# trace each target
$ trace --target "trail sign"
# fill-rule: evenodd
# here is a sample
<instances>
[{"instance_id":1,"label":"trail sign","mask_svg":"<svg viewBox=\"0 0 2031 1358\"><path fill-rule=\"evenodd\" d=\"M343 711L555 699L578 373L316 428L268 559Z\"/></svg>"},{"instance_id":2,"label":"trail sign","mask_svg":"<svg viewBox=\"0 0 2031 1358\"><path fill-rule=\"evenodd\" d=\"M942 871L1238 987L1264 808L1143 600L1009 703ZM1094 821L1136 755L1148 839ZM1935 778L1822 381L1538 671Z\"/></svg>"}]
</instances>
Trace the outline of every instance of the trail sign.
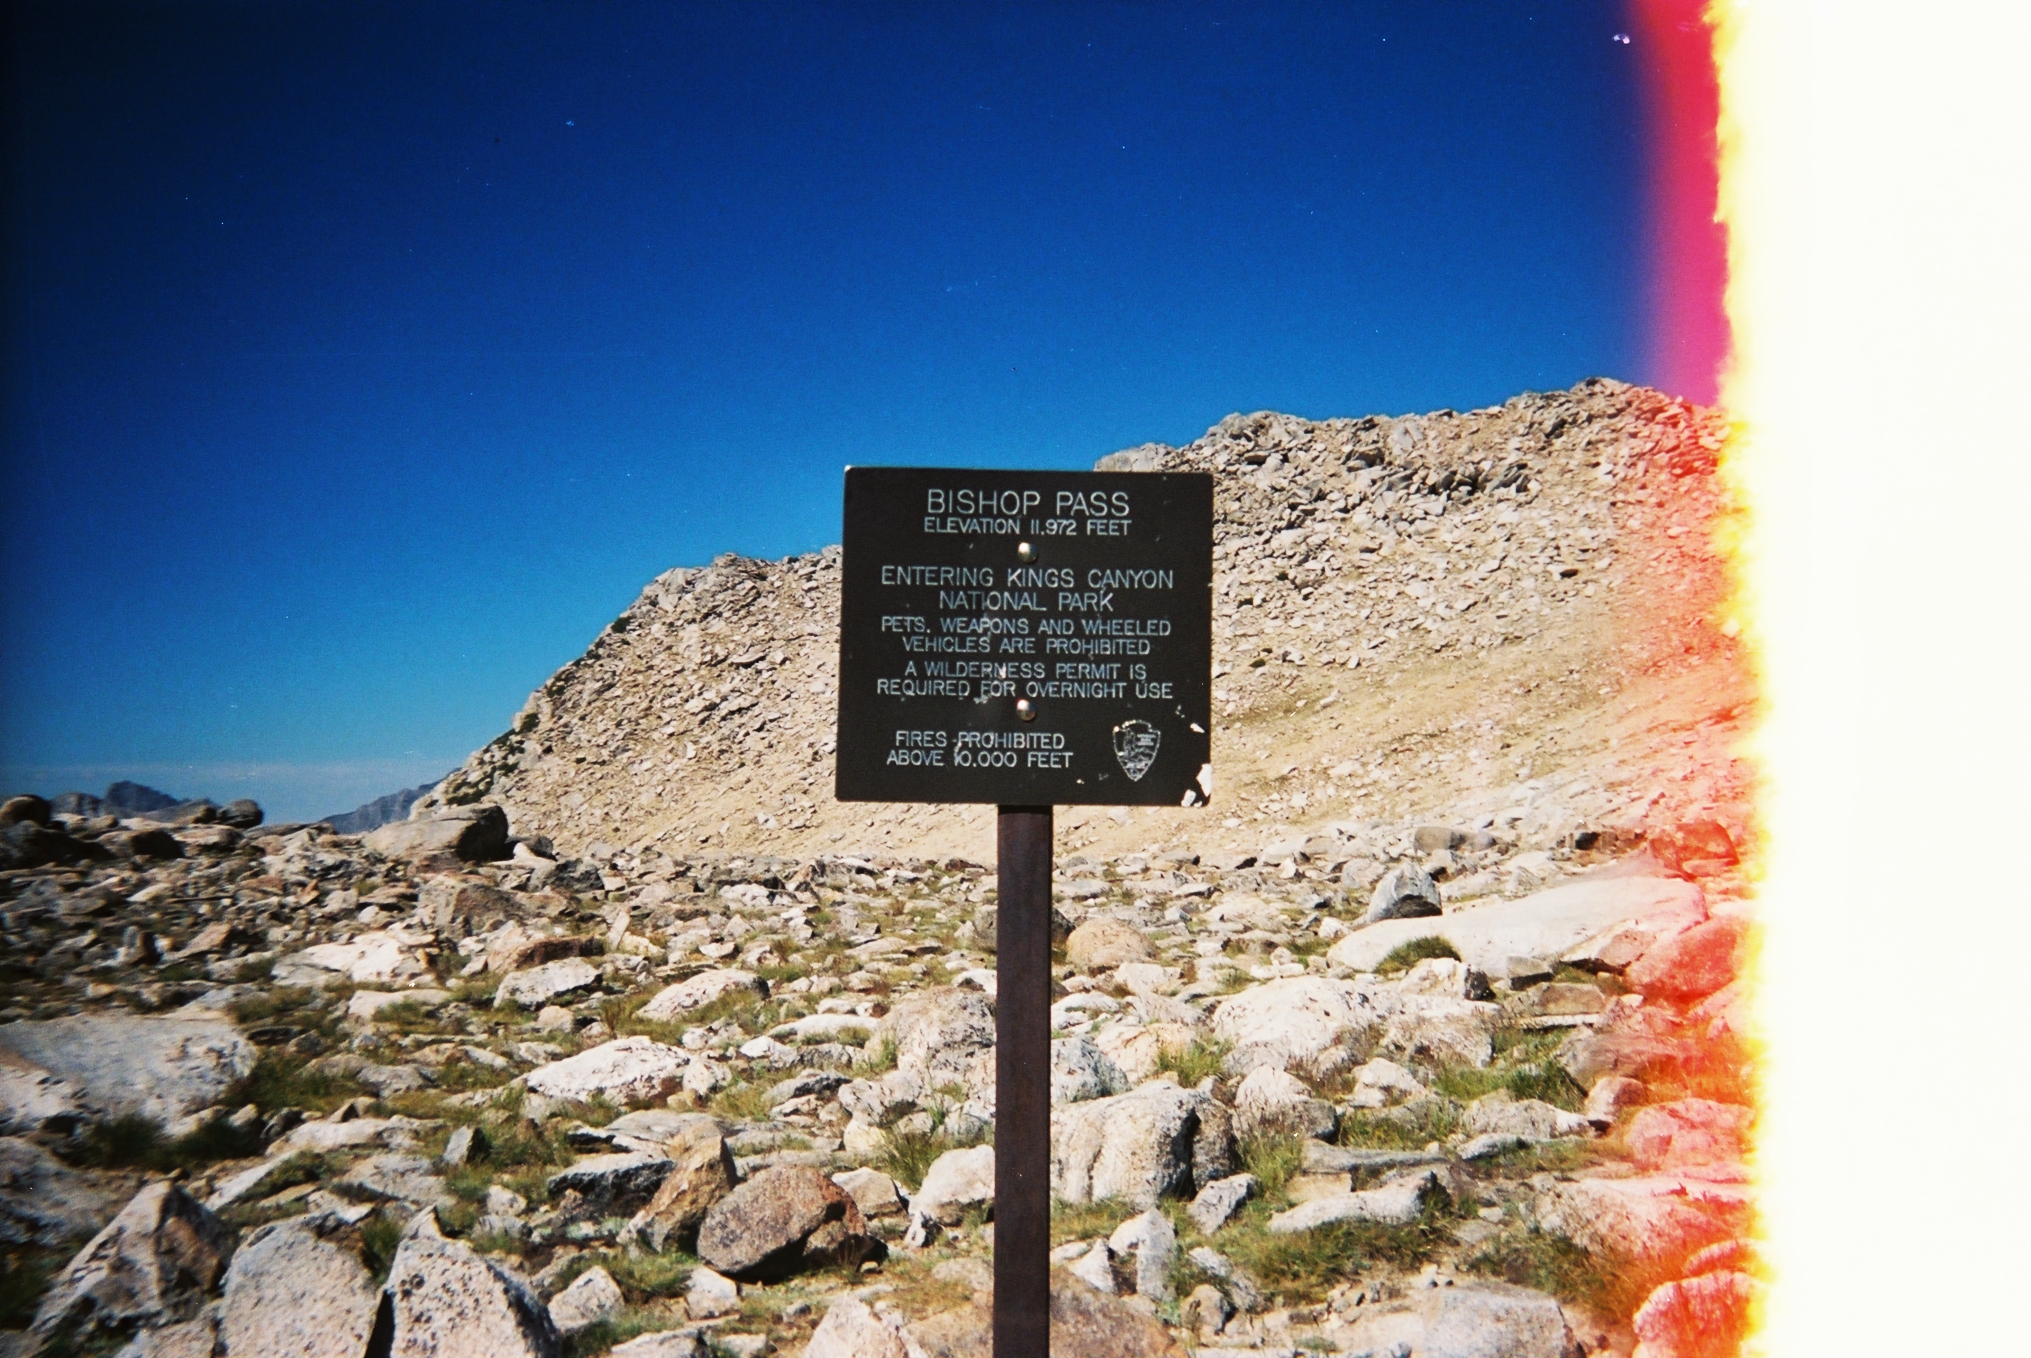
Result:
<instances>
[{"instance_id":1,"label":"trail sign","mask_svg":"<svg viewBox=\"0 0 2031 1358\"><path fill-rule=\"evenodd\" d=\"M982 471L935 468L849 468L845 483L836 790L838 799L1045 806L1056 804L1201 805L1211 798L1210 747L1212 479L1206 474Z\"/></svg>"},{"instance_id":2,"label":"trail sign","mask_svg":"<svg viewBox=\"0 0 2031 1358\"><path fill-rule=\"evenodd\" d=\"M1210 748L1212 480L1205 474L1073 473L851 467L845 482L836 786L839 800L997 803L997 934L994 1339L995 1358L1048 1358L1049 1345L1052 804L1203 805L1211 796Z\"/></svg>"}]
</instances>

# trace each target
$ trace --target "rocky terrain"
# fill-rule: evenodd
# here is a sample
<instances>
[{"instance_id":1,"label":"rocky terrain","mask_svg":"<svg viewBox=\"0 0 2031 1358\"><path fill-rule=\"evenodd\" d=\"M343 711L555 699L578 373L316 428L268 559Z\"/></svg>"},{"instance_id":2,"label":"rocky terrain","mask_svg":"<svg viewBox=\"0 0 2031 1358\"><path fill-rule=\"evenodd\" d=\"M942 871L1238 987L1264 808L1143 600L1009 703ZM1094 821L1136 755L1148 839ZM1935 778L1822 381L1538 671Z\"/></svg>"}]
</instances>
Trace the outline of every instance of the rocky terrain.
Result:
<instances>
[{"instance_id":1,"label":"rocky terrain","mask_svg":"<svg viewBox=\"0 0 2031 1358\"><path fill-rule=\"evenodd\" d=\"M0 1351L166 1354L987 1355L993 1228L995 885L984 813L831 805L827 752L837 555L667 574L410 817L359 835L260 823L258 808L69 816L26 796L0 808L0 1153ZM1061 1354L1700 1355L1728 1353L1761 1285L1744 1157L1755 1127L1742 974L1753 926L1747 781L1732 757L1749 690L1717 609L1715 419L1645 391L1600 381L1478 413L1313 424L1272 415L1231 418L1188 449L1137 448L1110 462L1220 470L1218 795L1211 811L1065 814L1054 888L1065 934L1053 973L1054 1351Z\"/></svg>"}]
</instances>

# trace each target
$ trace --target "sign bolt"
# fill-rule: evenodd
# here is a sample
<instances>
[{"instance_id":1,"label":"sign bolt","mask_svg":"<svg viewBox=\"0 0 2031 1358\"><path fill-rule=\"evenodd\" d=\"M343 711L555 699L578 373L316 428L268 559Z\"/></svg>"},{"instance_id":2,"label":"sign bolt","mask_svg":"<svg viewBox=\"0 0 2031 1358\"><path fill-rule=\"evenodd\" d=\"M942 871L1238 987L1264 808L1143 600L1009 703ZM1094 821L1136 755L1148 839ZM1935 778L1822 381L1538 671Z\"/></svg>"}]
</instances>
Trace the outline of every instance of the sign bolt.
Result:
<instances>
[{"instance_id":1,"label":"sign bolt","mask_svg":"<svg viewBox=\"0 0 2031 1358\"><path fill-rule=\"evenodd\" d=\"M1016 550L1019 560L1025 563L1033 562L1037 555L1036 549L1032 543L1025 541L1018 544Z\"/></svg>"},{"instance_id":2,"label":"sign bolt","mask_svg":"<svg viewBox=\"0 0 2031 1358\"><path fill-rule=\"evenodd\" d=\"M1017 700L1016 711L1019 717L1025 721L1035 720L1036 712L1035 706L1029 700L1025 698Z\"/></svg>"}]
</instances>

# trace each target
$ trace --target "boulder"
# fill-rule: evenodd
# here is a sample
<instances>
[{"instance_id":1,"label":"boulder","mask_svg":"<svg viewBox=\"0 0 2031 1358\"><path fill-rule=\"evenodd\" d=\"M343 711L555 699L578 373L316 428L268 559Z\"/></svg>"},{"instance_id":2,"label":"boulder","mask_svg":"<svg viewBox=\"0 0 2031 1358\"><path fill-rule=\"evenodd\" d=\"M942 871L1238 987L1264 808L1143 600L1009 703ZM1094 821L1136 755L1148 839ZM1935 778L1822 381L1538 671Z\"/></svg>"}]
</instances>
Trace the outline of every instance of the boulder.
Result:
<instances>
[{"instance_id":1,"label":"boulder","mask_svg":"<svg viewBox=\"0 0 2031 1358\"><path fill-rule=\"evenodd\" d=\"M806 1269L835 1264L851 1265L881 1255L884 1247L868 1234L864 1219L850 1195L817 1170L803 1166L776 1165L761 1171L720 1200L706 1213L698 1237L698 1256L721 1273L746 1282L782 1278Z\"/></svg>"},{"instance_id":2,"label":"boulder","mask_svg":"<svg viewBox=\"0 0 2031 1358\"><path fill-rule=\"evenodd\" d=\"M1740 1236L1747 1222L1750 1194L1744 1184L1711 1184L1674 1175L1616 1179L1584 1178L1554 1182L1539 1194L1534 1213L1541 1229L1564 1236L1589 1251L1621 1257L1640 1267L1672 1267L1699 1249Z\"/></svg>"},{"instance_id":3,"label":"boulder","mask_svg":"<svg viewBox=\"0 0 2031 1358\"><path fill-rule=\"evenodd\" d=\"M240 1245L226 1274L218 1325L223 1349L232 1358L359 1358L372 1331L381 1290L362 1261L362 1242L358 1227L339 1214L327 1212L280 1221L256 1228Z\"/></svg>"},{"instance_id":4,"label":"boulder","mask_svg":"<svg viewBox=\"0 0 2031 1358\"><path fill-rule=\"evenodd\" d=\"M133 1190L129 1176L100 1176L72 1169L39 1145L15 1137L0 1138L0 1246L56 1246L99 1231L119 1211L123 1198Z\"/></svg>"},{"instance_id":5,"label":"boulder","mask_svg":"<svg viewBox=\"0 0 2031 1358\"><path fill-rule=\"evenodd\" d=\"M1235 1090L1233 1128L1236 1137L1244 1139L1278 1135L1293 1135L1303 1138L1330 1139L1339 1125L1337 1115L1330 1102L1314 1097L1306 1084L1282 1069L1265 1065L1252 1069Z\"/></svg>"},{"instance_id":6,"label":"boulder","mask_svg":"<svg viewBox=\"0 0 2031 1358\"><path fill-rule=\"evenodd\" d=\"M598 969L582 958L573 957L510 973L500 981L494 997L497 1005L513 1004L526 1009L539 1009L558 997L592 987L599 979Z\"/></svg>"},{"instance_id":7,"label":"boulder","mask_svg":"<svg viewBox=\"0 0 2031 1358\"><path fill-rule=\"evenodd\" d=\"M1140 1358L1185 1358L1185 1353L1164 1325L1136 1306L1099 1291L1065 1273L1052 1271L1050 1314L1050 1351L1054 1358L1117 1358L1132 1354Z\"/></svg>"},{"instance_id":8,"label":"boulder","mask_svg":"<svg viewBox=\"0 0 2031 1358\"><path fill-rule=\"evenodd\" d=\"M518 912L516 897L482 881L473 881L445 873L424 878L420 884L416 916L424 926L439 934L454 939L490 929L505 919L512 919ZM559 955L588 955L587 946L594 940L581 938L568 940L578 951ZM488 970L514 970L492 956L490 949ZM557 960L552 956L529 960L534 961Z\"/></svg>"},{"instance_id":9,"label":"boulder","mask_svg":"<svg viewBox=\"0 0 2031 1358\"><path fill-rule=\"evenodd\" d=\"M1588 1091L1582 1114L1599 1130L1605 1131L1613 1125L1624 1110L1641 1105L1646 1093L1642 1082L1624 1077L1609 1075L1596 1080Z\"/></svg>"},{"instance_id":10,"label":"boulder","mask_svg":"<svg viewBox=\"0 0 2031 1358\"><path fill-rule=\"evenodd\" d=\"M920 1110L920 1103L929 1093L919 1077L899 1071L890 1071L877 1079L850 1081L838 1089L840 1105L855 1119L873 1127L888 1128L903 1117Z\"/></svg>"},{"instance_id":11,"label":"boulder","mask_svg":"<svg viewBox=\"0 0 2031 1358\"><path fill-rule=\"evenodd\" d=\"M1667 1283L1654 1290L1638 1310L1631 1322L1645 1358L1731 1358L1738 1353L1755 1310L1759 1286L1751 1275L1733 1271L1720 1271Z\"/></svg>"},{"instance_id":12,"label":"boulder","mask_svg":"<svg viewBox=\"0 0 2031 1358\"><path fill-rule=\"evenodd\" d=\"M906 1209L901 1195L893 1179L883 1172L869 1168L859 1168L832 1175L833 1180L850 1194L865 1218L875 1218L902 1215Z\"/></svg>"},{"instance_id":13,"label":"boulder","mask_svg":"<svg viewBox=\"0 0 2031 1358\"><path fill-rule=\"evenodd\" d=\"M694 1330L680 1329L643 1334L616 1346L610 1352L610 1358L712 1358L712 1353Z\"/></svg>"},{"instance_id":14,"label":"boulder","mask_svg":"<svg viewBox=\"0 0 2031 1358\"><path fill-rule=\"evenodd\" d=\"M216 1013L202 1011L154 1017L105 1014L0 1024L0 1132L32 1131L56 1111L102 1120L135 1113L167 1126L216 1103L228 1089L252 1071L258 1052L228 1019Z\"/></svg>"},{"instance_id":15,"label":"boulder","mask_svg":"<svg viewBox=\"0 0 2031 1358\"><path fill-rule=\"evenodd\" d=\"M1054 1040L1051 1044L1051 1104L1056 1105L1121 1093L1129 1088L1128 1080L1116 1063L1094 1044L1081 1037Z\"/></svg>"},{"instance_id":16,"label":"boulder","mask_svg":"<svg viewBox=\"0 0 2031 1358\"><path fill-rule=\"evenodd\" d=\"M263 809L252 799L241 798L232 801L219 808L216 814L217 822L238 830L248 830L260 825L264 818Z\"/></svg>"},{"instance_id":17,"label":"boulder","mask_svg":"<svg viewBox=\"0 0 2031 1358\"><path fill-rule=\"evenodd\" d=\"M1461 1130L1470 1136L1497 1135L1535 1141L1590 1135L1595 1127L1585 1115L1567 1112L1538 1099L1518 1100L1504 1091L1478 1098L1468 1105L1461 1120Z\"/></svg>"},{"instance_id":18,"label":"boulder","mask_svg":"<svg viewBox=\"0 0 2031 1358\"><path fill-rule=\"evenodd\" d=\"M384 1152L369 1157L353 1166L333 1184L334 1189L352 1198L369 1201L405 1203L420 1206L448 1207L454 1201L442 1178L433 1173L434 1161L425 1156L395 1152Z\"/></svg>"},{"instance_id":19,"label":"boulder","mask_svg":"<svg viewBox=\"0 0 2031 1358\"><path fill-rule=\"evenodd\" d=\"M1699 1098L1687 1098L1646 1107L1637 1113L1627 1129L1627 1144L1632 1158L1643 1168L1677 1167L1738 1162L1744 1157L1744 1138L1754 1118L1753 1110L1745 1106Z\"/></svg>"},{"instance_id":20,"label":"boulder","mask_svg":"<svg viewBox=\"0 0 2031 1358\"><path fill-rule=\"evenodd\" d=\"M1578 1029L1558 1046L1552 1059L1581 1087L1590 1089L1596 1081L1610 1075L1642 1080L1656 1073L1673 1073L1701 1059L1698 1046L1681 1035L1678 1023L1667 1013L1618 1005L1611 1007L1598 1027Z\"/></svg>"},{"instance_id":21,"label":"boulder","mask_svg":"<svg viewBox=\"0 0 2031 1358\"><path fill-rule=\"evenodd\" d=\"M571 1057L538 1068L524 1077L528 1091L547 1097L582 1102L601 1094L616 1103L637 1103L665 1097L679 1089L690 1056L681 1049L657 1043L643 1034L618 1038Z\"/></svg>"},{"instance_id":22,"label":"boulder","mask_svg":"<svg viewBox=\"0 0 2031 1358\"><path fill-rule=\"evenodd\" d=\"M994 1012L992 1003L982 993L941 986L900 998L880 1023L877 1036L896 1042L896 1070L919 1080L927 1091L955 1083L977 1092L993 1090Z\"/></svg>"},{"instance_id":23,"label":"boulder","mask_svg":"<svg viewBox=\"0 0 2031 1358\"><path fill-rule=\"evenodd\" d=\"M0 827L23 823L30 823L45 827L49 826L53 810L47 800L37 795L24 794L8 797L0 806Z\"/></svg>"},{"instance_id":24,"label":"boulder","mask_svg":"<svg viewBox=\"0 0 2031 1358\"><path fill-rule=\"evenodd\" d=\"M805 1358L907 1358L910 1351L900 1330L879 1316L857 1297L845 1296L834 1301L812 1336L805 1351Z\"/></svg>"},{"instance_id":25,"label":"boulder","mask_svg":"<svg viewBox=\"0 0 2031 1358\"><path fill-rule=\"evenodd\" d=\"M995 1153L991 1145L948 1151L939 1156L926 1173L921 1187L912 1199L912 1212L948 1226L960 1224L969 1212L983 1211L992 1207L995 1195Z\"/></svg>"},{"instance_id":26,"label":"boulder","mask_svg":"<svg viewBox=\"0 0 2031 1358\"><path fill-rule=\"evenodd\" d=\"M374 1358L558 1358L561 1342L546 1307L521 1279L455 1240L446 1239L438 1232L432 1214L420 1214L399 1246L390 1271L376 1337Z\"/></svg>"},{"instance_id":27,"label":"boulder","mask_svg":"<svg viewBox=\"0 0 2031 1358\"><path fill-rule=\"evenodd\" d=\"M322 986L328 979L319 972L337 973L359 983L385 983L424 978L428 970L411 950L430 942L427 936L376 929L359 935L349 942L316 944L279 959L274 973L280 984Z\"/></svg>"},{"instance_id":28,"label":"boulder","mask_svg":"<svg viewBox=\"0 0 2031 1358\"><path fill-rule=\"evenodd\" d=\"M1492 999L1493 991L1486 974L1462 961L1449 958L1427 958L1420 961L1407 971L1396 985L1401 993L1480 1001Z\"/></svg>"},{"instance_id":29,"label":"boulder","mask_svg":"<svg viewBox=\"0 0 2031 1358\"><path fill-rule=\"evenodd\" d=\"M1188 1214L1202 1235L1211 1236L1235 1214L1258 1189L1260 1183L1253 1174L1238 1174L1209 1182L1202 1187L1188 1208Z\"/></svg>"},{"instance_id":30,"label":"boulder","mask_svg":"<svg viewBox=\"0 0 2031 1358\"><path fill-rule=\"evenodd\" d=\"M1336 1335L1344 1351L1377 1354L1414 1354L1422 1358L1578 1358L1582 1351L1557 1301L1546 1294L1499 1282L1461 1280L1441 1287L1418 1290L1402 1303L1360 1309L1350 1325Z\"/></svg>"},{"instance_id":31,"label":"boulder","mask_svg":"<svg viewBox=\"0 0 2031 1358\"><path fill-rule=\"evenodd\" d=\"M1301 1069L1320 1077L1365 1058L1385 1025L1383 1017L1372 996L1345 983L1317 976L1287 977L1251 987L1222 1001L1211 1017L1214 1035L1232 1044L1227 1066L1237 1074L1265 1064L1284 1069Z\"/></svg>"},{"instance_id":32,"label":"boulder","mask_svg":"<svg viewBox=\"0 0 2031 1358\"><path fill-rule=\"evenodd\" d=\"M709 1319L734 1313L739 1309L740 1291L738 1284L709 1267L701 1266L692 1271L687 1281L686 1302L687 1310L692 1319Z\"/></svg>"},{"instance_id":33,"label":"boulder","mask_svg":"<svg viewBox=\"0 0 2031 1358\"><path fill-rule=\"evenodd\" d=\"M486 955L488 972L513 972L565 959L598 956L604 951L604 941L599 935L548 935L531 937L511 922L489 944Z\"/></svg>"},{"instance_id":34,"label":"boulder","mask_svg":"<svg viewBox=\"0 0 2031 1358\"><path fill-rule=\"evenodd\" d=\"M492 804L450 809L430 816L393 822L368 832L361 842L366 849L385 858L412 858L433 855L450 855L467 862L487 862L509 855L509 823L505 810Z\"/></svg>"},{"instance_id":35,"label":"boulder","mask_svg":"<svg viewBox=\"0 0 2031 1358\"><path fill-rule=\"evenodd\" d=\"M1744 966L1752 923L1739 916L1719 916L1680 932L1655 945L1626 970L1625 980L1645 996L1680 1003L1695 1001L1722 989L1737 977Z\"/></svg>"},{"instance_id":36,"label":"boulder","mask_svg":"<svg viewBox=\"0 0 2031 1358\"><path fill-rule=\"evenodd\" d=\"M52 865L70 865L111 855L102 845L77 839L61 831L43 826L31 820L24 820L0 827L0 868L24 869Z\"/></svg>"},{"instance_id":37,"label":"boulder","mask_svg":"<svg viewBox=\"0 0 2031 1358\"><path fill-rule=\"evenodd\" d=\"M1348 1222L1405 1225L1416 1223L1432 1203L1446 1201L1448 1196L1436 1173L1427 1169L1373 1189L1333 1194L1312 1199L1271 1217L1266 1228L1273 1234L1291 1234L1336 1222Z\"/></svg>"},{"instance_id":38,"label":"boulder","mask_svg":"<svg viewBox=\"0 0 2031 1358\"><path fill-rule=\"evenodd\" d=\"M681 1127L673 1129L664 1144L663 1154L668 1157L669 1170L651 1199L628 1224L626 1235L658 1252L673 1247L690 1248L707 1211L734 1189L739 1180L734 1157L715 1121L695 1115Z\"/></svg>"},{"instance_id":39,"label":"boulder","mask_svg":"<svg viewBox=\"0 0 2031 1358\"><path fill-rule=\"evenodd\" d=\"M1195 1028L1180 1023L1168 1022L1140 1025L1124 1021L1117 1021L1090 1036L1090 1040L1119 1070L1124 1078L1124 1088L1132 1088L1156 1076L1164 1054L1188 1051L1196 1035Z\"/></svg>"},{"instance_id":40,"label":"boulder","mask_svg":"<svg viewBox=\"0 0 2031 1358\"><path fill-rule=\"evenodd\" d=\"M1359 1109L1380 1109L1427 1096L1429 1091L1411 1072L1395 1062L1379 1057L1366 1062L1354 1071L1355 1087L1349 1099L1349 1106Z\"/></svg>"},{"instance_id":41,"label":"boulder","mask_svg":"<svg viewBox=\"0 0 2031 1358\"><path fill-rule=\"evenodd\" d=\"M1511 900L1497 900L1453 911L1444 917L1443 932L1465 963L1489 975L1502 975L1510 956L1558 957L1622 921L1639 920L1660 927L1679 928L1706 918L1704 895L1695 883L1658 877L1588 878ZM1435 931L1428 919L1402 919L1365 925L1336 942L1327 954L1330 961L1357 971L1373 971L1396 946Z\"/></svg>"},{"instance_id":42,"label":"boulder","mask_svg":"<svg viewBox=\"0 0 2031 1358\"><path fill-rule=\"evenodd\" d=\"M1368 923L1439 916L1443 913L1439 888L1428 873L1418 866L1405 864L1387 872L1375 887L1363 921Z\"/></svg>"},{"instance_id":43,"label":"boulder","mask_svg":"<svg viewBox=\"0 0 2031 1358\"><path fill-rule=\"evenodd\" d=\"M596 1266L581 1275L549 1302L548 1312L559 1335L570 1336L620 1312L626 1303L620 1289L605 1268Z\"/></svg>"},{"instance_id":44,"label":"boulder","mask_svg":"<svg viewBox=\"0 0 2031 1358\"><path fill-rule=\"evenodd\" d=\"M1191 1194L1206 1183L1232 1173L1232 1136L1227 1111L1208 1095L1164 1081L1152 1081L1129 1093L1070 1105L1052 1119L1051 1190L1069 1203L1113 1199L1140 1208L1152 1208L1161 1197Z\"/></svg>"},{"instance_id":45,"label":"boulder","mask_svg":"<svg viewBox=\"0 0 2031 1358\"><path fill-rule=\"evenodd\" d=\"M191 1320L142 1330L117 1351L116 1358L215 1358L220 1346L219 1329L214 1307L207 1307Z\"/></svg>"},{"instance_id":46,"label":"boulder","mask_svg":"<svg viewBox=\"0 0 2031 1358\"><path fill-rule=\"evenodd\" d=\"M1498 1004L1409 995L1389 1020L1376 1050L1389 1058L1432 1069L1455 1065L1486 1066L1493 1057L1493 1035L1502 1018Z\"/></svg>"},{"instance_id":47,"label":"boulder","mask_svg":"<svg viewBox=\"0 0 2031 1358\"><path fill-rule=\"evenodd\" d=\"M554 1199L569 1190L577 1193L582 1201L576 1215L586 1218L631 1216L652 1201L672 1171L673 1161L665 1155L636 1152L621 1152L586 1156L548 1178L547 1189Z\"/></svg>"},{"instance_id":48,"label":"boulder","mask_svg":"<svg viewBox=\"0 0 2031 1358\"><path fill-rule=\"evenodd\" d=\"M1135 1294L1156 1302L1172 1301L1175 1295L1170 1280L1170 1271L1177 1254L1175 1230L1162 1212L1153 1207L1119 1224L1106 1243L1108 1249L1115 1258L1124 1258L1132 1254L1135 1260L1133 1273Z\"/></svg>"},{"instance_id":49,"label":"boulder","mask_svg":"<svg viewBox=\"0 0 2031 1358\"><path fill-rule=\"evenodd\" d=\"M1109 970L1128 963L1146 962L1155 956L1154 950L1144 934L1123 921L1105 917L1096 917L1082 922L1071 933L1066 943L1067 960L1078 970L1091 973Z\"/></svg>"},{"instance_id":50,"label":"boulder","mask_svg":"<svg viewBox=\"0 0 2031 1358\"><path fill-rule=\"evenodd\" d=\"M745 991L764 998L769 994L767 983L750 972L736 969L718 969L704 972L660 990L638 1013L639 1017L654 1021L670 1021L734 993Z\"/></svg>"},{"instance_id":51,"label":"boulder","mask_svg":"<svg viewBox=\"0 0 2031 1358\"><path fill-rule=\"evenodd\" d=\"M143 1187L114 1218L75 1255L44 1292L29 1331L42 1342L56 1340L75 1346L95 1334L136 1327L152 1327L193 1318L224 1270L232 1233L220 1220L177 1185L159 1181Z\"/></svg>"}]
</instances>

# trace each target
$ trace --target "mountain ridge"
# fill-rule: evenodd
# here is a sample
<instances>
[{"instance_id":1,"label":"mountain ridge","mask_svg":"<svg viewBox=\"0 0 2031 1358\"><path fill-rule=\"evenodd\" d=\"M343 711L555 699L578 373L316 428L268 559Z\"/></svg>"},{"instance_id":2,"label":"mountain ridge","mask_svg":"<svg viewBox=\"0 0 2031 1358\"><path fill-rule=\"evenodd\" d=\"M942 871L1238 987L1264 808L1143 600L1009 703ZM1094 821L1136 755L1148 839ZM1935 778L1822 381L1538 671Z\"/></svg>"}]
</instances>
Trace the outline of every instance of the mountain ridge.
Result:
<instances>
[{"instance_id":1,"label":"mountain ridge","mask_svg":"<svg viewBox=\"0 0 2031 1358\"><path fill-rule=\"evenodd\" d=\"M1184 447L1145 443L1098 460L1108 470L1210 470L1216 476L1214 810L1065 808L1060 819L1074 848L1237 847L1343 820L1426 813L1458 821L1525 807L1546 841L1664 804L1746 825L1743 772L1726 757L1750 693L1732 642L1714 621L1726 594L1726 568L1707 537L1725 502L1715 465L1726 431L1717 413L1612 379L1591 379L1563 392L1525 393L1486 410L1309 421L1273 412L1229 416ZM839 548L771 562L728 556L661 574L586 650L533 693L507 729L413 806L412 816L485 800L503 805L518 833L545 835L572 851L662 845L696 851L991 856L989 808L845 805L830 800ZM1689 789L1650 776L1685 729L1717 747L1722 775ZM1682 672L1711 665L1702 681L1687 685Z\"/></svg>"}]
</instances>

